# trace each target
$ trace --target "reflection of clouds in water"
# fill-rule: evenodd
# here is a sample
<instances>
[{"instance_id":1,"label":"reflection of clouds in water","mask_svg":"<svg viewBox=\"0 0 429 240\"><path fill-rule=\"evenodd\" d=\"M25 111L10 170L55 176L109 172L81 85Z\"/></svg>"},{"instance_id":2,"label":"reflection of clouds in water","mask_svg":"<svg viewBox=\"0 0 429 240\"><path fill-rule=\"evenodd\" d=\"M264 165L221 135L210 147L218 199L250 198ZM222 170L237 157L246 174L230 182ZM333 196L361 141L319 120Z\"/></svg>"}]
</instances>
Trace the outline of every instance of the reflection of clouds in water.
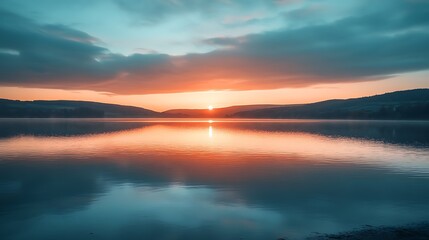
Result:
<instances>
[{"instance_id":1,"label":"reflection of clouds in water","mask_svg":"<svg viewBox=\"0 0 429 240\"><path fill-rule=\"evenodd\" d=\"M210 225L211 229L221 233L225 236L233 236L239 232L245 235L253 233L257 235L267 234L271 235L281 228L282 220L282 215L273 211L249 207L233 198L233 194L220 192L213 189L198 187L187 187L179 185L172 185L164 188L138 187L127 184L113 186L109 192L105 193L85 209L61 216L60 222L57 215L47 215L40 217L33 227L37 229L51 228L55 232L62 232L68 229L87 229L92 232L100 232L107 236L116 236L132 221L141 228L140 237L150 235L150 230L143 227L158 223L163 225L164 231L168 232L171 228L182 228L190 231ZM31 236L37 238L38 232L31 232ZM211 235L206 237L211 240ZM158 232L158 236L164 233Z\"/></svg>"},{"instance_id":2,"label":"reflection of clouds in water","mask_svg":"<svg viewBox=\"0 0 429 240\"><path fill-rule=\"evenodd\" d=\"M393 174L385 169L361 168L351 165L332 165L295 164L284 165L280 162L266 158L250 158L247 164L215 166L213 162L206 166L204 161L182 163L170 155L165 159L161 158L136 162L125 160L110 162L103 158L94 162L64 161L58 162L10 161L0 169L0 180L4 182L9 195L4 195L2 206L13 218L8 218L6 224L1 223L0 231L26 226L60 232L70 229L92 232L96 230L111 234L118 234L127 223L134 223L127 231L139 231L135 234L146 236L148 230L140 228L154 224L161 228L154 232L161 235L167 229L181 232L208 227L231 237L234 232L258 232L267 235L285 231L288 236L299 236L313 231L330 232L349 229L365 224L401 224L428 219L428 213L421 210L427 208L429 194L427 180L414 178L404 174ZM173 180L177 172L181 173L180 184ZM231 239L217 236L210 239ZM38 234L30 231L24 234ZM258 165L259 159L264 164Z\"/></svg>"},{"instance_id":3,"label":"reflection of clouds in water","mask_svg":"<svg viewBox=\"0 0 429 240\"><path fill-rule=\"evenodd\" d=\"M132 211L136 211L143 216L147 216L152 221L159 221L185 227L197 227L208 222L222 222L227 221L239 223L242 219L260 225L278 227L281 220L281 215L275 212L248 206L241 202L233 196L234 194L223 193L214 189L199 187L187 187L179 185L173 185L163 188L141 187L135 187L127 185L116 186L108 195L99 199L94 211L108 211L110 206L115 205L115 211L128 215Z\"/></svg>"},{"instance_id":4,"label":"reflection of clouds in water","mask_svg":"<svg viewBox=\"0 0 429 240\"><path fill-rule=\"evenodd\" d=\"M303 132L273 132L227 128L220 126L216 126L216 136L214 136L214 126L200 125L182 125L156 124L138 129L98 135L91 135L71 137L45 137L23 136L5 139L0 141L0 151L3 156L13 158L26 158L30 156L50 159L58 154L78 158L89 156L116 156L120 157L139 156L144 157L145 154L190 154L195 156L199 154L211 155L219 153L244 154L252 154L281 157L289 155L299 156L305 159L316 159L321 164L340 163L347 163L388 168L400 172L408 172L425 176L429 175L429 153L426 148L417 148L406 146L389 144L379 141L371 141L362 139L331 137Z\"/></svg>"},{"instance_id":5,"label":"reflection of clouds in water","mask_svg":"<svg viewBox=\"0 0 429 240\"><path fill-rule=\"evenodd\" d=\"M9 216L0 220L0 234L21 234L22 239L38 236L44 240L47 232L57 239L83 239L77 234L96 231L102 239L127 234L127 239L139 238L155 239L159 236L181 236L176 239L271 239L281 236L300 236L314 231L331 232L350 229L366 224L402 224L429 219L427 210L429 201L429 178L416 177L427 173L429 152L424 148L349 137L325 135L317 132L293 131L278 123L255 129L256 125L245 127L241 124L232 126L205 122L193 124L151 123L143 128L104 134L41 137L25 135L0 139L0 213ZM210 139L210 125L217 134Z\"/></svg>"}]
</instances>

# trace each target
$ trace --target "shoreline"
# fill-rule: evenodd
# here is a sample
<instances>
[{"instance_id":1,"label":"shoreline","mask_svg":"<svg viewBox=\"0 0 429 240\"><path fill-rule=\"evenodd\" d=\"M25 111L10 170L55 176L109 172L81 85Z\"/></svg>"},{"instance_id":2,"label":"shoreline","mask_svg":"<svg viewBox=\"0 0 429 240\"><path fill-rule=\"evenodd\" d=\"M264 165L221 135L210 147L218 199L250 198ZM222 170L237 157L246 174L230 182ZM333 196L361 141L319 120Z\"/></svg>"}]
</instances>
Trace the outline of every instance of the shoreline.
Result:
<instances>
[{"instance_id":1,"label":"shoreline","mask_svg":"<svg viewBox=\"0 0 429 240\"><path fill-rule=\"evenodd\" d=\"M385 239L392 240L424 240L429 239L429 222L418 223L405 225L401 226L385 226L375 227L367 225L360 229L349 231L332 234L325 234L309 237L305 239L309 240L370 240L381 240ZM283 238L284 240L289 239L287 238Z\"/></svg>"}]
</instances>

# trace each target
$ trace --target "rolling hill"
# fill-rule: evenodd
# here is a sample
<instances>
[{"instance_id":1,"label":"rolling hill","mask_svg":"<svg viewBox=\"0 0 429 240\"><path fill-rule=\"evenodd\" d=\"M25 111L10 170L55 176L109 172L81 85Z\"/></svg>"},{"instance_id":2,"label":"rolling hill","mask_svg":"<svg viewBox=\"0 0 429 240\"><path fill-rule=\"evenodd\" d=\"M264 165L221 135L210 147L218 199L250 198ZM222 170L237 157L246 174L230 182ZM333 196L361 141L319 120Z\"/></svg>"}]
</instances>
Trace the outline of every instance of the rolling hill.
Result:
<instances>
[{"instance_id":1,"label":"rolling hill","mask_svg":"<svg viewBox=\"0 0 429 240\"><path fill-rule=\"evenodd\" d=\"M388 93L367 97L347 99L340 99L330 100L308 104L282 105L267 104L234 106L222 108L217 108L212 111L205 109L175 109L166 111L162 113L139 107L83 101L69 101L65 100L49 101L38 100L36 101L23 101L0 99L0 117L18 117L39 118L58 117L65 118L69 117L84 118L117 117L133 117L145 118L158 117L181 118L273 118L320 119L393 119L416 120L429 120L429 89L415 89Z\"/></svg>"},{"instance_id":2,"label":"rolling hill","mask_svg":"<svg viewBox=\"0 0 429 240\"><path fill-rule=\"evenodd\" d=\"M163 114L150 110L137 107L103 103L82 101L69 101L65 100L51 101L44 101L40 100L34 101L18 101L14 100L0 99L0 117L20 117L37 118L60 117L92 118L107 117L159 117Z\"/></svg>"},{"instance_id":3,"label":"rolling hill","mask_svg":"<svg viewBox=\"0 0 429 240\"><path fill-rule=\"evenodd\" d=\"M187 118L219 118L230 117L236 113L246 111L262 109L269 108L277 107L283 105L265 104L259 105L247 105L233 106L222 108L215 108L212 112L207 109L174 109L163 112L165 114L170 117Z\"/></svg>"},{"instance_id":4,"label":"rolling hill","mask_svg":"<svg viewBox=\"0 0 429 240\"><path fill-rule=\"evenodd\" d=\"M341 100L330 100L308 104L283 106L279 107L242 111L233 114L231 117L242 118L287 118L310 119L405 119L403 120L411 119L415 120L424 119L429 119L429 89L417 89L413 90L409 90L393 92L374 96Z\"/></svg>"}]
</instances>

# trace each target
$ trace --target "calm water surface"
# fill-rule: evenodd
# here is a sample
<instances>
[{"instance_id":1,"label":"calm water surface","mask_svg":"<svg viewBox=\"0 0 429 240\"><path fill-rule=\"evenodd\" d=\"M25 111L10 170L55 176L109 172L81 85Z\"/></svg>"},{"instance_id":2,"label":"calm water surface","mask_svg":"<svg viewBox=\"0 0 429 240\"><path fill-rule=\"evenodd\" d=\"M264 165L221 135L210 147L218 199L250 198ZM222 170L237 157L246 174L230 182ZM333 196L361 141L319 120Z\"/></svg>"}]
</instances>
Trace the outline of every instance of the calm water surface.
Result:
<instances>
[{"instance_id":1,"label":"calm water surface","mask_svg":"<svg viewBox=\"0 0 429 240\"><path fill-rule=\"evenodd\" d=\"M231 120L227 121L146 119L2 119L0 123L0 239L257 239L302 239L322 233L333 233L355 229L367 225L400 225L429 220L429 122L363 121L304 121L300 120L274 121Z\"/></svg>"}]
</instances>

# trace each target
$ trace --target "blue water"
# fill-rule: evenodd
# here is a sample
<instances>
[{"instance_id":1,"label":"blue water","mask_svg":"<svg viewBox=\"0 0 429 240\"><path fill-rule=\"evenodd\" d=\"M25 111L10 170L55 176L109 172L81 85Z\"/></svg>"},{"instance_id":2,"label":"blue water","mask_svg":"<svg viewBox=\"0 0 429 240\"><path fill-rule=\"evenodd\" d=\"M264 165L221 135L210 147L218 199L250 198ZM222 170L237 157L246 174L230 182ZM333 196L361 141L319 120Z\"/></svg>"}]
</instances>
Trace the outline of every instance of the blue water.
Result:
<instances>
[{"instance_id":1,"label":"blue water","mask_svg":"<svg viewBox=\"0 0 429 240\"><path fill-rule=\"evenodd\" d=\"M319 234L353 230L366 225L378 226L385 225L392 226L429 221L429 122L278 120L239 120L159 119L2 119L0 123L0 239L246 239L302 239Z\"/></svg>"}]
</instances>

